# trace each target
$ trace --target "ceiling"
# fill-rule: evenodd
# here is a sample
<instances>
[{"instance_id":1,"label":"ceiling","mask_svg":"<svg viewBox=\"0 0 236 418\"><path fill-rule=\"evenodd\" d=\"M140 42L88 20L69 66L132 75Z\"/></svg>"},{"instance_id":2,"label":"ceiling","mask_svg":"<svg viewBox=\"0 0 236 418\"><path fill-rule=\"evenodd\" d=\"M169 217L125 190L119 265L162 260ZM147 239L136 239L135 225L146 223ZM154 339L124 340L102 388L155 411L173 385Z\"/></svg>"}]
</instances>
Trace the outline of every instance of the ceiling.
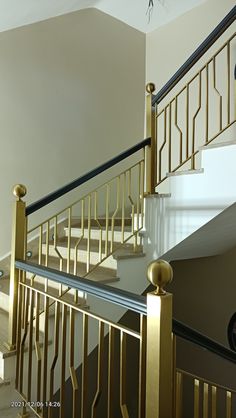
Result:
<instances>
[{"instance_id":1,"label":"ceiling","mask_svg":"<svg viewBox=\"0 0 236 418\"><path fill-rule=\"evenodd\" d=\"M94 7L104 12L145 33L149 32L170 21L205 1L206 0L153 0L154 6L149 23L147 11L149 0L0 0L0 32L44 20L50 18L86 8Z\"/></svg>"}]
</instances>

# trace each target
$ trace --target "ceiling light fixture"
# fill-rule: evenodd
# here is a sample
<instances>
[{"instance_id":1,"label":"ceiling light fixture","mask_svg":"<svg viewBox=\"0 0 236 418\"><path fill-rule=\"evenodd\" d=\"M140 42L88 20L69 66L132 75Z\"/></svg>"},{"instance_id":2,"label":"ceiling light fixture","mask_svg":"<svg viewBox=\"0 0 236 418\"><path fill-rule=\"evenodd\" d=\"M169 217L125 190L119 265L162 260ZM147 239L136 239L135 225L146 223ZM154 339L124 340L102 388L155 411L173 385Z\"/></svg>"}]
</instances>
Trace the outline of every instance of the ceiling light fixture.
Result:
<instances>
[{"instance_id":1,"label":"ceiling light fixture","mask_svg":"<svg viewBox=\"0 0 236 418\"><path fill-rule=\"evenodd\" d=\"M147 10L146 15L148 15L148 25L150 22L153 11L154 7L154 0L148 0L148 6ZM164 6L165 0L157 0L161 6Z\"/></svg>"}]
</instances>

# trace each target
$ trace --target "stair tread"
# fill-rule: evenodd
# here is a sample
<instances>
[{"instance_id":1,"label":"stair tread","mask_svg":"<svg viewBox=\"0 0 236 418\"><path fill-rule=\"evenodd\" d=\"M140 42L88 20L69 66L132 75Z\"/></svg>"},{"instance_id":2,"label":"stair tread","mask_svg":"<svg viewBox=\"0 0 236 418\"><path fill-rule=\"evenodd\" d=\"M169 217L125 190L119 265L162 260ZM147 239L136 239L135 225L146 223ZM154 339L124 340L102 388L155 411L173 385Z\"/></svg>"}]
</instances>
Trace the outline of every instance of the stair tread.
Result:
<instances>
[{"instance_id":1,"label":"stair tread","mask_svg":"<svg viewBox=\"0 0 236 418\"><path fill-rule=\"evenodd\" d=\"M116 275L116 270L106 267L101 266L97 266L95 270L91 272L86 276L87 278L92 280L106 283L116 281L120 280L119 279ZM57 257L49 257L48 267L53 268L58 270L59 268L59 264L58 259L55 258ZM86 273L86 263L80 263L78 264L77 269L77 275L83 277ZM70 263L70 269L71 273L73 271L74 263L72 260ZM31 261L36 263L39 261L35 258L32 258ZM66 271L65 267L63 271Z\"/></svg>"},{"instance_id":2,"label":"stair tread","mask_svg":"<svg viewBox=\"0 0 236 418\"><path fill-rule=\"evenodd\" d=\"M72 218L71 228L72 227L80 227L81 225L81 219L77 220L79 219L76 220ZM130 218L124 218L124 225L126 226L130 226L132 223L132 219ZM118 217L114 219L114 225L117 226L122 224L122 218L118 218ZM106 224L106 218L98 218L98 222L103 226L107 225ZM91 226L98 226L98 224L96 220L92 219L90 220ZM84 224L85 226L88 222L88 218L84 219ZM110 215L109 218L109 224L111 224L111 219L112 215Z\"/></svg>"},{"instance_id":3,"label":"stair tread","mask_svg":"<svg viewBox=\"0 0 236 418\"><path fill-rule=\"evenodd\" d=\"M98 252L99 248L99 240L94 239L90 239L90 250L93 251ZM57 243L57 247L60 247L67 248L68 242L68 238L66 237L62 237L58 239ZM80 242L78 248L78 250L87 250L87 246L88 240L87 238L83 238ZM71 238L71 249L73 250L78 240L78 238L72 237ZM114 250L118 248L120 248L121 244L119 243L114 242L113 245ZM126 248L132 248L133 244L126 243L126 244L122 244L122 246L125 245ZM102 240L102 244L103 250L104 251L105 244L105 240ZM52 241L48 243L50 244L49 245L53 246L55 242ZM109 247L111 242L109 239L108 241L108 245ZM45 243L44 246L46 245Z\"/></svg>"}]
</instances>

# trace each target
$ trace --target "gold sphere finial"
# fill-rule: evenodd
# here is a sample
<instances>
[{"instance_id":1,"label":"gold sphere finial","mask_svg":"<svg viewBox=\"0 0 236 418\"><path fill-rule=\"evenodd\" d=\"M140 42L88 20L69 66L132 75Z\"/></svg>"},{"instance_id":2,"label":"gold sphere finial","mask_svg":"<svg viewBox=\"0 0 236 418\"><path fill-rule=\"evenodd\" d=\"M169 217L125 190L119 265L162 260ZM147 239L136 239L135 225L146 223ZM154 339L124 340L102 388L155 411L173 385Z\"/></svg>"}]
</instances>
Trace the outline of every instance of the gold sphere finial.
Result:
<instances>
[{"instance_id":1,"label":"gold sphere finial","mask_svg":"<svg viewBox=\"0 0 236 418\"><path fill-rule=\"evenodd\" d=\"M146 85L146 89L147 93L148 93L152 94L155 90L156 88L154 83L149 83Z\"/></svg>"},{"instance_id":2,"label":"gold sphere finial","mask_svg":"<svg viewBox=\"0 0 236 418\"><path fill-rule=\"evenodd\" d=\"M13 187L13 193L15 197L19 200L21 200L21 198L25 196L27 192L27 190L25 186L21 184L18 184Z\"/></svg>"},{"instance_id":3,"label":"gold sphere finial","mask_svg":"<svg viewBox=\"0 0 236 418\"><path fill-rule=\"evenodd\" d=\"M156 260L150 263L148 267L147 274L148 279L153 285L157 287L156 291L155 293L159 295L163 295L166 293L163 289L164 286L172 281L173 276L173 272L172 268L168 262L160 259L161 260Z\"/></svg>"}]
</instances>

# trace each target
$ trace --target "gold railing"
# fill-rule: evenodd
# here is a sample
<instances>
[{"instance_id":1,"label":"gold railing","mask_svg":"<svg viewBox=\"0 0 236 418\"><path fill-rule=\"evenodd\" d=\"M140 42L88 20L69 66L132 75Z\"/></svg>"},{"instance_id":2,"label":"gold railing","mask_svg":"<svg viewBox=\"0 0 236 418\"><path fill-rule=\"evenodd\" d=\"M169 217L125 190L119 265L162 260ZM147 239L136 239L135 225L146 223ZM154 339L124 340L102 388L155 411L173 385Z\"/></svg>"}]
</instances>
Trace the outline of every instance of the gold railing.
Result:
<instances>
[{"instance_id":1,"label":"gold railing","mask_svg":"<svg viewBox=\"0 0 236 418\"><path fill-rule=\"evenodd\" d=\"M149 120L147 126L152 126L151 131L152 142L155 154L152 158L156 163L157 169L153 170L153 174L154 178L153 183L157 186L167 178L168 173L172 173L178 170L184 165L188 169L196 169L196 158L200 147L209 144L217 138L234 124L236 119L234 105L235 107L234 88L234 73L233 50L235 43L235 32L211 57L171 99L164 99L162 105L157 105L150 111L151 102L150 98L156 87L151 83L146 87L149 94L147 98L147 116ZM185 164L189 162L189 166Z\"/></svg>"},{"instance_id":2,"label":"gold railing","mask_svg":"<svg viewBox=\"0 0 236 418\"><path fill-rule=\"evenodd\" d=\"M219 416L223 416L226 418L233 418L236 412L234 402L236 398L236 391L221 385L212 382L182 370L178 369L176 371L176 407L175 418L180 418L183 416L184 402L185 404L183 389L185 381L188 381L188 396L193 398L193 403L188 409L190 416L196 418L202 417L203 418L209 418L207 417L215 418Z\"/></svg>"},{"instance_id":3,"label":"gold railing","mask_svg":"<svg viewBox=\"0 0 236 418\"><path fill-rule=\"evenodd\" d=\"M138 232L143 228L144 168L144 160L142 159L131 167L54 215L28 231L27 236L27 250L32 250L33 254L38 254L35 260L38 264L47 266L85 277L89 275L94 269L102 263L124 244L133 238L132 250L138 251ZM76 228L77 236L72 236L72 228ZM96 231L96 238L92 234L94 227ZM62 230L66 228L66 236ZM115 232L118 238L114 239ZM33 242L33 248L29 242Z\"/></svg>"},{"instance_id":4,"label":"gold railing","mask_svg":"<svg viewBox=\"0 0 236 418\"><path fill-rule=\"evenodd\" d=\"M92 417L153 418L153 411L158 411L157 417L172 418L172 403L169 399L172 395L172 371L171 354L172 340L171 336L172 320L172 296L164 292L162 287L172 278L172 270L168 263L159 261L151 264L148 273L150 279L157 287L157 291L147 295L147 314L137 313L138 325L136 331L132 328L61 299L59 290L57 296L48 293L47 283L42 291L34 287L33 281L26 281L25 271L19 270L19 302L17 336L17 361L16 388L23 400L17 404L23 406L22 416L26 417L28 408L39 418L79 418ZM44 306L43 319L40 315L40 305ZM49 307L52 301L55 302L54 309L50 311ZM92 348L97 346L96 352L91 354ZM157 389L162 384L159 397ZM160 336L165 327L165 336ZM40 327L44 332L43 336L40 332ZM158 368L158 373L154 367L154 363Z\"/></svg>"},{"instance_id":5,"label":"gold railing","mask_svg":"<svg viewBox=\"0 0 236 418\"><path fill-rule=\"evenodd\" d=\"M118 418L201 418L234 417L236 412L235 407L236 391L177 368L176 363L176 347L178 340L172 330L172 295L162 290L172 279L172 269L166 261L156 260L149 265L147 275L150 282L156 287L155 291L147 294L147 298L136 299L136 295L117 290L115 294L109 286L102 287L103 300L111 305L106 316L61 299L59 289L57 294L48 293L47 278L43 289L35 288L33 280L26 279L25 272L37 273L37 268L44 277L56 272L59 282L67 278L66 273L61 275L54 270L42 270L42 267L20 262L19 269L19 301L17 335L16 388L23 400L14 406L23 406L22 417L27 417L28 409L40 418L93 418L97 417ZM114 303L135 311L135 323L128 313L118 323L113 314ZM91 287L93 296L95 287L100 298L99 283ZM91 282L83 279L82 283L89 287ZM39 311L43 305L44 311L42 316Z\"/></svg>"}]
</instances>

